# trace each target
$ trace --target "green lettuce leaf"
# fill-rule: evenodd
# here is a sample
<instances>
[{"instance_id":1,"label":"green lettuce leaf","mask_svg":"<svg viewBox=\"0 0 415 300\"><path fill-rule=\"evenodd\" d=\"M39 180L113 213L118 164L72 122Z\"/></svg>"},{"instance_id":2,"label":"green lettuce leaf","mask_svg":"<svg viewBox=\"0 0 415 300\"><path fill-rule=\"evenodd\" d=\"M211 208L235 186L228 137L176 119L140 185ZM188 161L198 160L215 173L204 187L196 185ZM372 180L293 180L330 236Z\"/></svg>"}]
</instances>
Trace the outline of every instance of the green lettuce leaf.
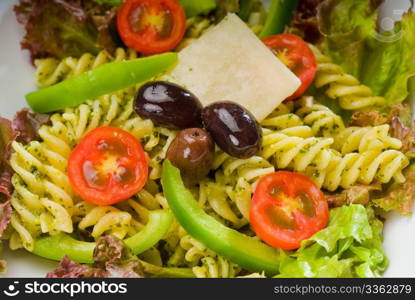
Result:
<instances>
[{"instance_id":1,"label":"green lettuce leaf","mask_svg":"<svg viewBox=\"0 0 415 300\"><path fill-rule=\"evenodd\" d=\"M402 102L408 97L408 83L410 78L415 75L415 13L411 12L404 15L401 22L396 24L395 33L389 36L369 36L367 40L367 48L363 56L364 63L360 72L359 78L361 82L369 86L376 95L380 95L384 97L389 105L397 104Z\"/></svg>"},{"instance_id":2,"label":"green lettuce leaf","mask_svg":"<svg viewBox=\"0 0 415 300\"><path fill-rule=\"evenodd\" d=\"M337 241L351 238L359 242L372 238L372 234L367 215L366 210L362 205L352 205L350 206L344 206L340 208L332 210L330 216L330 222L328 227L315 234L313 237L303 243L301 249L303 249L310 243L316 242L328 252L336 251Z\"/></svg>"},{"instance_id":3,"label":"green lettuce leaf","mask_svg":"<svg viewBox=\"0 0 415 300\"><path fill-rule=\"evenodd\" d=\"M366 39L374 34L376 27L376 21L378 16L377 9L381 1L342 0L344 1L334 0L326 0L318 7L317 16L320 31L325 38L321 45L324 53L332 58L334 62L342 66L344 70L348 73L358 77L363 63L363 55L366 50Z\"/></svg>"},{"instance_id":4,"label":"green lettuce leaf","mask_svg":"<svg viewBox=\"0 0 415 300\"><path fill-rule=\"evenodd\" d=\"M352 205L336 208L331 210L329 225L309 239L304 241L299 249L293 253L286 253L281 263L279 277L378 277L385 269L387 265L387 259L382 249L382 231L383 223L376 218L371 209L367 209L361 205Z\"/></svg>"},{"instance_id":5,"label":"green lettuce leaf","mask_svg":"<svg viewBox=\"0 0 415 300\"><path fill-rule=\"evenodd\" d=\"M319 29L325 38L321 45L323 52L332 58L334 62L342 66L346 72L355 76L364 84L370 87L376 95L385 97L388 107L402 102L408 97L408 80L415 75L415 14L411 12L404 15L401 22L396 22L394 32L382 32L377 25L378 9L381 1L341 0L326 0L319 6L318 13Z\"/></svg>"}]
</instances>

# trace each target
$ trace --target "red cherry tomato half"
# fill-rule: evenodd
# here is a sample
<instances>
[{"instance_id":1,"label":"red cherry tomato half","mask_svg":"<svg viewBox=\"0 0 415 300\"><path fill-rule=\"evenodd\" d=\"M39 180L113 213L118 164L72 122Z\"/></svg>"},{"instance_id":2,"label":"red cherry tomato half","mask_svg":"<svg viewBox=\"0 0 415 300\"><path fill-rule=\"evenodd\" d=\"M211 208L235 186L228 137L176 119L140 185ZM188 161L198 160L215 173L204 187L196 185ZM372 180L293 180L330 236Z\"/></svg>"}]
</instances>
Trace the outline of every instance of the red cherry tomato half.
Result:
<instances>
[{"instance_id":1,"label":"red cherry tomato half","mask_svg":"<svg viewBox=\"0 0 415 300\"><path fill-rule=\"evenodd\" d=\"M272 247L287 250L291 250L299 248L302 241L309 238L314 234L324 228L327 224L329 218L328 205L326 198L320 189L307 177L296 173L282 171L268 174L260 180L255 190L250 211L250 221L254 230L261 239Z\"/></svg>"},{"instance_id":2,"label":"red cherry tomato half","mask_svg":"<svg viewBox=\"0 0 415 300\"><path fill-rule=\"evenodd\" d=\"M161 53L171 50L176 47L183 38L186 27L186 18L184 10L178 0L127 0L121 6L117 14L117 27L121 38L126 45L134 49L139 52L147 55Z\"/></svg>"},{"instance_id":3,"label":"red cherry tomato half","mask_svg":"<svg viewBox=\"0 0 415 300\"><path fill-rule=\"evenodd\" d=\"M295 93L285 100L292 100L298 98L305 92L312 82L317 72L317 62L314 54L305 41L296 35L290 34L280 34L267 37L263 41L268 48L272 50L277 57L301 80L301 85Z\"/></svg>"},{"instance_id":4,"label":"red cherry tomato half","mask_svg":"<svg viewBox=\"0 0 415 300\"><path fill-rule=\"evenodd\" d=\"M68 162L68 173L71 184L76 193L83 199L89 202L99 205L110 205L127 199L135 194L142 189L146 182L148 174L148 164L145 154L139 141L131 134L121 129L110 127L99 127L87 134L80 142L73 151Z\"/></svg>"}]
</instances>

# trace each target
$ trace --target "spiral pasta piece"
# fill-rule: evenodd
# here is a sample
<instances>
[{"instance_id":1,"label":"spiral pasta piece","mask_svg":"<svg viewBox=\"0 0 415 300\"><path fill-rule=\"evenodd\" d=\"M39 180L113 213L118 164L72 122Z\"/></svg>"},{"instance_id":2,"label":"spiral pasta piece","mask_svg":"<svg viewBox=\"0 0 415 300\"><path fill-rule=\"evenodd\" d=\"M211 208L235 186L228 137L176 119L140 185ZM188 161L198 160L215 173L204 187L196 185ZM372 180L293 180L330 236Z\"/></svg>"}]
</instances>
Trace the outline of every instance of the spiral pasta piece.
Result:
<instances>
[{"instance_id":1,"label":"spiral pasta piece","mask_svg":"<svg viewBox=\"0 0 415 300\"><path fill-rule=\"evenodd\" d=\"M262 155L260 156L271 161L276 169L285 169L305 174L312 179L320 187L323 185L328 167L332 159L333 152L330 148L334 142L333 138L315 137L303 137L299 134L291 136L286 135L278 131L273 131L264 131Z\"/></svg>"},{"instance_id":2,"label":"spiral pasta piece","mask_svg":"<svg viewBox=\"0 0 415 300\"><path fill-rule=\"evenodd\" d=\"M409 164L409 159L402 153L395 150L387 150L382 152L376 151L368 151L361 153L349 153L344 156L339 155L334 155L330 164L329 170L326 175L324 180L323 187L330 191L333 191L340 187L345 188L349 188L357 183L370 184L375 181L382 183L388 183L393 179L399 183L405 182L405 178L401 171Z\"/></svg>"},{"instance_id":3,"label":"spiral pasta piece","mask_svg":"<svg viewBox=\"0 0 415 300\"><path fill-rule=\"evenodd\" d=\"M28 230L24 224L21 221L20 217L17 216L15 212L13 212L11 217L11 221L10 223L13 228L15 231L12 235L9 241L9 245L10 249L14 250L18 249L22 247L30 251L32 251L34 247L34 234Z\"/></svg>"},{"instance_id":4,"label":"spiral pasta piece","mask_svg":"<svg viewBox=\"0 0 415 300\"><path fill-rule=\"evenodd\" d=\"M220 168L223 172L223 175L227 178L243 178L248 182L253 183L257 179L267 174L271 173L275 170L273 165L266 160L262 157L258 156L253 156L247 159L240 159L232 157L227 154L223 152L217 152L213 164L212 169L216 170Z\"/></svg>"},{"instance_id":5,"label":"spiral pasta piece","mask_svg":"<svg viewBox=\"0 0 415 300\"><path fill-rule=\"evenodd\" d=\"M174 139L177 133L169 129L160 127L155 127L150 136L144 146L144 148L150 155L150 159L149 163L151 170L149 176L150 179L157 179L161 178L161 163L166 156L167 151L171 143Z\"/></svg>"},{"instance_id":6,"label":"spiral pasta piece","mask_svg":"<svg viewBox=\"0 0 415 300\"><path fill-rule=\"evenodd\" d=\"M35 75L36 85L40 87L47 87L66 79L77 76L83 73L109 62L127 60L136 58L137 56L136 52L130 49L117 48L113 56L105 50L100 51L96 56L87 53L82 55L80 58L68 57L60 61L54 58L50 58L38 59L35 61L36 71Z\"/></svg>"},{"instance_id":7,"label":"spiral pasta piece","mask_svg":"<svg viewBox=\"0 0 415 300\"><path fill-rule=\"evenodd\" d=\"M29 234L33 236L57 230L69 233L73 231L71 216L74 204L73 195L70 184L65 172L65 168L52 164L45 164L44 162L49 160L48 148L38 142L33 142L26 146L14 141L12 145L13 152L10 162L15 174L13 175L12 182L15 188L11 201L13 207L15 211L13 226L21 237L24 246L29 250L33 249L33 238L28 238ZM25 230L21 229L25 226Z\"/></svg>"},{"instance_id":8,"label":"spiral pasta piece","mask_svg":"<svg viewBox=\"0 0 415 300\"><path fill-rule=\"evenodd\" d=\"M90 227L92 228L91 236L96 239L105 234L111 234L115 236L120 239L122 239L126 236L129 231L132 217L128 212L121 211L115 207L111 206L96 206L91 208L87 211L82 211L80 208L77 214L78 217L82 216L82 217L77 227L81 230L85 230ZM84 203L79 203L80 204L77 206L84 205ZM84 216L81 212L85 212Z\"/></svg>"},{"instance_id":9,"label":"spiral pasta piece","mask_svg":"<svg viewBox=\"0 0 415 300\"><path fill-rule=\"evenodd\" d=\"M198 265L203 257L210 256L215 256L215 253L207 248L200 242L191 236L181 227L179 223L175 220L171 226L169 231L164 238L165 243L165 250L170 253L169 259L167 263L170 266L187 266L192 267Z\"/></svg>"},{"instance_id":10,"label":"spiral pasta piece","mask_svg":"<svg viewBox=\"0 0 415 300\"><path fill-rule=\"evenodd\" d=\"M179 51L188 46L191 42L200 37L203 33L205 31L212 25L212 21L209 18L198 16L195 17L187 18L186 23L186 31L185 36L181 43L177 46L175 50Z\"/></svg>"},{"instance_id":11,"label":"spiral pasta piece","mask_svg":"<svg viewBox=\"0 0 415 300\"><path fill-rule=\"evenodd\" d=\"M201 261L201 266L197 266L192 268L193 273L195 274L197 278L232 278L237 276L241 269L235 264L231 262L220 256L214 257L204 257Z\"/></svg>"},{"instance_id":12,"label":"spiral pasta piece","mask_svg":"<svg viewBox=\"0 0 415 300\"><path fill-rule=\"evenodd\" d=\"M180 247L184 249L185 251L185 261L193 265L198 264L201 259L210 255L214 255L214 253L209 250L201 243L189 235L187 234L180 239Z\"/></svg>"},{"instance_id":13,"label":"spiral pasta piece","mask_svg":"<svg viewBox=\"0 0 415 300\"><path fill-rule=\"evenodd\" d=\"M263 149L261 156L267 159L272 158L276 168L284 169L287 168L300 172L311 166L324 169L328 166L329 158L331 157L330 153L327 149L333 142L333 138L317 138L313 137L309 138L304 138L296 136L288 136L277 131L264 135L263 141Z\"/></svg>"},{"instance_id":14,"label":"spiral pasta piece","mask_svg":"<svg viewBox=\"0 0 415 300\"><path fill-rule=\"evenodd\" d=\"M239 227L245 225L249 219L249 211L253 192L257 181L262 177L275 171L275 169L273 165L265 159L259 156L254 156L247 159L239 159L232 157L225 153L221 152L217 152L214 161L212 169L216 170L216 184L221 182L222 197L224 199L228 199L227 204L225 203L221 206L223 211L233 211L237 208L237 215L241 215L242 219L238 216L238 223L235 218L236 217L226 218L224 213L222 213L217 209L216 211L219 215L232 222L234 226ZM206 191L205 194L209 195L209 188L212 184L206 186L202 185L201 192L205 186ZM203 200L203 194L198 198ZM232 203L235 207L233 208Z\"/></svg>"},{"instance_id":15,"label":"spiral pasta piece","mask_svg":"<svg viewBox=\"0 0 415 300\"><path fill-rule=\"evenodd\" d=\"M196 39L194 38L199 38L203 33L206 30L212 25L212 21L205 17L202 17L198 16L196 17L188 18L186 22L186 37Z\"/></svg>"},{"instance_id":16,"label":"spiral pasta piece","mask_svg":"<svg viewBox=\"0 0 415 300\"><path fill-rule=\"evenodd\" d=\"M382 105L386 102L383 97L375 96L370 88L360 83L358 79L351 75L346 73L340 66L332 62L330 58L322 54L318 48L312 45L309 45L316 57L318 65L318 69L315 81L315 86L318 88L327 87L325 92L327 96L333 99L338 99L341 107L346 110L361 110Z\"/></svg>"},{"instance_id":17,"label":"spiral pasta piece","mask_svg":"<svg viewBox=\"0 0 415 300\"><path fill-rule=\"evenodd\" d=\"M173 266L177 266L184 265L192 268L193 273L199 278L232 278L237 276L241 269L235 264L234 264L210 250L205 246L187 233L181 226L173 225L174 234L178 236L179 240L175 248L168 261L168 265Z\"/></svg>"},{"instance_id":18,"label":"spiral pasta piece","mask_svg":"<svg viewBox=\"0 0 415 300\"><path fill-rule=\"evenodd\" d=\"M398 150L402 147L402 143L399 139L391 137L389 134L389 130L390 126L387 124L371 127L349 127L345 129L341 132L335 137L335 147L343 154L350 153L356 151L360 152L371 151L381 151L387 149L394 149Z\"/></svg>"},{"instance_id":19,"label":"spiral pasta piece","mask_svg":"<svg viewBox=\"0 0 415 300\"><path fill-rule=\"evenodd\" d=\"M96 239L105 234L111 234L123 240L126 236L132 236L141 230L148 221L149 211L161 208L159 197L159 193L154 194L147 189L143 189L132 198L119 203L114 206L97 206L91 203L84 201L78 202L75 206L72 220L77 223L77 227L82 231L91 230L90 235Z\"/></svg>"},{"instance_id":20,"label":"spiral pasta piece","mask_svg":"<svg viewBox=\"0 0 415 300\"><path fill-rule=\"evenodd\" d=\"M293 106L292 102L288 102L291 104L280 104L274 112L273 112L265 119L261 122L261 126L263 126L263 131L268 132L271 130L279 130L283 134L290 136L310 137L314 135L313 134L312 129L304 123L298 115L293 113Z\"/></svg>"},{"instance_id":21,"label":"spiral pasta piece","mask_svg":"<svg viewBox=\"0 0 415 300\"><path fill-rule=\"evenodd\" d=\"M336 114L326 106L310 101L312 103L307 103L307 101L303 101L306 102L296 111L296 115L300 117L306 125L310 126L312 130L313 136L318 136L331 137L336 135L340 132L344 130L345 126L341 117Z\"/></svg>"}]
</instances>

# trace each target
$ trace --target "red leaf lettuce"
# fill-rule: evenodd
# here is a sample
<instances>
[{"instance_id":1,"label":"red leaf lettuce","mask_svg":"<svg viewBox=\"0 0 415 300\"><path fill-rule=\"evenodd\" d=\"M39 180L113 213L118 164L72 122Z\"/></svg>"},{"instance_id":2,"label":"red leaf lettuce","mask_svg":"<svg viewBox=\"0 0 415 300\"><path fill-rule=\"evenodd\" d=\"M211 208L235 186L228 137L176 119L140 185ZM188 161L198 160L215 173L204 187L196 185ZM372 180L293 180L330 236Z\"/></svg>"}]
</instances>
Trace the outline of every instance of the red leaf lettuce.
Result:
<instances>
[{"instance_id":1,"label":"red leaf lettuce","mask_svg":"<svg viewBox=\"0 0 415 300\"><path fill-rule=\"evenodd\" d=\"M26 34L21 43L22 48L30 51L32 59L47 57L54 57L60 59L69 56L79 57L86 52L93 54L97 54L101 49L106 49L112 53L120 42L116 32L114 20L116 13L116 8L105 4L99 4L93 1L81 0L20 0L18 5L14 8L18 22L24 26L26 30Z\"/></svg>"}]
</instances>

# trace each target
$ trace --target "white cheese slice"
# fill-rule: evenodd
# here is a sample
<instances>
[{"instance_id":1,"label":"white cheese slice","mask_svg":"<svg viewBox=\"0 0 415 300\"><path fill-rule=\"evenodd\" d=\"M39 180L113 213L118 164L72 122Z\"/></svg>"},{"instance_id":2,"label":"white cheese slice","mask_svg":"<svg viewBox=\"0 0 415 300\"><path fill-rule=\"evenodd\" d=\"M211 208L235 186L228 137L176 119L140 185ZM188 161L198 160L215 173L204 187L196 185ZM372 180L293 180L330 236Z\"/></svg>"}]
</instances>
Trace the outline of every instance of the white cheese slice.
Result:
<instances>
[{"instance_id":1,"label":"white cheese slice","mask_svg":"<svg viewBox=\"0 0 415 300\"><path fill-rule=\"evenodd\" d=\"M179 63L168 77L172 81L185 87L197 96L204 106L217 101L228 100L236 102L252 112L259 122L269 114L285 99L296 91L300 85L300 81L261 41L239 17L234 14L230 14L217 25L203 34L199 39L194 41L185 48L179 52Z\"/></svg>"}]
</instances>

